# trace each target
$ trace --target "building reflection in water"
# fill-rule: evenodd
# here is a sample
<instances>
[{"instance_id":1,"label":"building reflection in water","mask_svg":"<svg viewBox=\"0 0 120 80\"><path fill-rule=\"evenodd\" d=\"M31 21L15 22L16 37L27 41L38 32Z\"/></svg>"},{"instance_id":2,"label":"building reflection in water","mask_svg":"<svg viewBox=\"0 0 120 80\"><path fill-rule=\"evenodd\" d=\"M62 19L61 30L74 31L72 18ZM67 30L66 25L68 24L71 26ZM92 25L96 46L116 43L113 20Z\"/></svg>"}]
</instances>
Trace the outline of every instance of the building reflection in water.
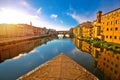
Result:
<instances>
[{"instance_id":1,"label":"building reflection in water","mask_svg":"<svg viewBox=\"0 0 120 80\"><path fill-rule=\"evenodd\" d=\"M42 44L47 42L48 41L52 39L53 38L44 38L42 39L29 40L21 42L20 42L13 44L2 46L0 46L0 62L2 62L7 59L13 58L17 58L17 55L19 57L23 55L21 54L26 55L23 53L27 53L36 47Z\"/></svg>"},{"instance_id":2,"label":"building reflection in water","mask_svg":"<svg viewBox=\"0 0 120 80\"><path fill-rule=\"evenodd\" d=\"M107 78L107 80L109 79L110 80L120 80L120 54L112 51L101 48L97 48L83 41L78 40L80 39L73 38L75 39L72 39L74 43L77 47L79 49L84 52L86 52L92 55L94 59L94 66L101 70L103 73L104 80Z\"/></svg>"}]
</instances>

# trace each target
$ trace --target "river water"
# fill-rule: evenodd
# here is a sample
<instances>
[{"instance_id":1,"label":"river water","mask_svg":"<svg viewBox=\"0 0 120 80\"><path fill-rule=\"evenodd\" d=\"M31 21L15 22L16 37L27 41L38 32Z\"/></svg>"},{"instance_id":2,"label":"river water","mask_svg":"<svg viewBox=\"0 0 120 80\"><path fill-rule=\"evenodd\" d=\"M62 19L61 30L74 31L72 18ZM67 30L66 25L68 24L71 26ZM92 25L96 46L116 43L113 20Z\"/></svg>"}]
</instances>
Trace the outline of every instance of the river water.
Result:
<instances>
[{"instance_id":1,"label":"river water","mask_svg":"<svg viewBox=\"0 0 120 80\"><path fill-rule=\"evenodd\" d=\"M43 38L45 39L40 39L25 41L13 44L2 46L0 46L0 80L16 80L16 79L24 74L25 74L41 64L49 60L62 52L64 52L64 53L75 61L82 66L99 78L101 80L120 80L120 54L111 51L105 50L107 49L96 48L93 46L85 42L74 38L74 39L67 38L65 39Z\"/></svg>"}]
</instances>

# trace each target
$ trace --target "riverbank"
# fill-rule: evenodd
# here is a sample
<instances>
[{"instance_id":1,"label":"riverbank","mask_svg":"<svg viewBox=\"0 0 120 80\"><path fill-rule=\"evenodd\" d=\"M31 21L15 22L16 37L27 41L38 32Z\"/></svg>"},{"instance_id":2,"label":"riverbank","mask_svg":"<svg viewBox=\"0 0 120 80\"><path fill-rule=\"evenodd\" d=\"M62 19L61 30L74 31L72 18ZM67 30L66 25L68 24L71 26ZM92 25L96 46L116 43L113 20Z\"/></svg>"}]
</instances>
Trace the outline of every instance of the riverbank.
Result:
<instances>
[{"instance_id":1,"label":"riverbank","mask_svg":"<svg viewBox=\"0 0 120 80\"><path fill-rule=\"evenodd\" d=\"M46 63L42 64L26 74L18 78L17 80L99 80L98 78L84 68L69 57L63 53L62 53L47 61Z\"/></svg>"},{"instance_id":2,"label":"riverbank","mask_svg":"<svg viewBox=\"0 0 120 80\"><path fill-rule=\"evenodd\" d=\"M96 47L101 48L107 48L105 49L114 51L118 53L120 53L120 45L118 44L117 44L110 42L102 41L98 40L94 40L86 38L77 38L88 43Z\"/></svg>"},{"instance_id":3,"label":"riverbank","mask_svg":"<svg viewBox=\"0 0 120 80\"><path fill-rule=\"evenodd\" d=\"M0 46L6 45L19 42L29 40L40 38L42 38L50 36L51 35L44 35L40 36L31 36L23 37L19 37L7 38L0 38Z\"/></svg>"}]
</instances>

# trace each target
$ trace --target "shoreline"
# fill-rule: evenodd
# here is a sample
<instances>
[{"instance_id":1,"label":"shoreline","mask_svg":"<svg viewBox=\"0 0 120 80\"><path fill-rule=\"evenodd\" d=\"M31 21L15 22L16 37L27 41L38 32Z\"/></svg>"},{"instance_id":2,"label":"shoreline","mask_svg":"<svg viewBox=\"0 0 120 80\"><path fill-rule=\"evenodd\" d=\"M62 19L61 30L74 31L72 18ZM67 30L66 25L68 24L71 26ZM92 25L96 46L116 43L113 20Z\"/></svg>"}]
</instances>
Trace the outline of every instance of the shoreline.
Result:
<instances>
[{"instance_id":1,"label":"shoreline","mask_svg":"<svg viewBox=\"0 0 120 80\"><path fill-rule=\"evenodd\" d=\"M86 42L94 46L94 47L101 48L106 48L107 50L111 50L116 52L120 54L120 43L119 45L111 42L101 41L92 39L84 38L76 38L78 39Z\"/></svg>"},{"instance_id":2,"label":"shoreline","mask_svg":"<svg viewBox=\"0 0 120 80\"><path fill-rule=\"evenodd\" d=\"M28 40L39 39L37 38L42 38L50 36L51 35L44 35L40 36L32 36L20 37L8 38L5 39L1 41L0 39L0 46L2 46L10 44L24 41Z\"/></svg>"}]
</instances>

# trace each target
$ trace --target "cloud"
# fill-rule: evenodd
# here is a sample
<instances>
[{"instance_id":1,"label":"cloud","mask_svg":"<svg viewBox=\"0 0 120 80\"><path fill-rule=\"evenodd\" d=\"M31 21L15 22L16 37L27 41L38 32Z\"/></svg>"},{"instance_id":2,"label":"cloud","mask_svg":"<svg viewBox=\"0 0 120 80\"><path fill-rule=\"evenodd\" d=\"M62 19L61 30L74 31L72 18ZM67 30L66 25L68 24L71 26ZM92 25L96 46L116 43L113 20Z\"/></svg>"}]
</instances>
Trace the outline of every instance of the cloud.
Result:
<instances>
[{"instance_id":1,"label":"cloud","mask_svg":"<svg viewBox=\"0 0 120 80\"><path fill-rule=\"evenodd\" d=\"M85 22L88 21L92 21L94 19L94 15L92 11L92 16L90 12L87 12L87 11L81 14L76 12L76 10L75 10L70 6L69 5L69 9L67 13L65 13L79 23Z\"/></svg>"},{"instance_id":2,"label":"cloud","mask_svg":"<svg viewBox=\"0 0 120 80\"><path fill-rule=\"evenodd\" d=\"M0 15L1 19L0 17L0 23L23 23L29 20L30 19L30 15L25 13L25 12L20 11L18 10L6 8L0 8ZM8 15L8 13L9 13L9 14ZM24 17L24 18L23 19L23 17Z\"/></svg>"},{"instance_id":3,"label":"cloud","mask_svg":"<svg viewBox=\"0 0 120 80\"><path fill-rule=\"evenodd\" d=\"M39 10L38 8L36 12L38 13L36 14L40 14L42 9L40 6Z\"/></svg>"},{"instance_id":4,"label":"cloud","mask_svg":"<svg viewBox=\"0 0 120 80\"><path fill-rule=\"evenodd\" d=\"M45 27L49 29L63 30L67 30L70 28L66 28L66 26L62 24L57 24L58 23L54 24L50 22L52 21L48 21L50 20L44 16L45 15L40 13L44 13L42 11L43 8L42 7L36 8L35 8L30 4L26 1L28 0L17 0L11 1L13 0L9 1L11 0L0 0L0 4L4 4L5 5L0 5L0 23L13 23L18 24L16 23L21 23L30 24L28 23L32 22L33 26L39 27L43 27L41 28ZM58 16L57 14L56 14L51 14L51 18L55 19L55 21ZM59 22L63 23L63 21L57 20L59 23L61 23ZM12 5L13 1L15 5ZM6 6L7 4L7 8Z\"/></svg>"},{"instance_id":5,"label":"cloud","mask_svg":"<svg viewBox=\"0 0 120 80\"><path fill-rule=\"evenodd\" d=\"M19 54L19 55L12 58L13 59L15 60L27 55L27 53L23 53L25 54Z\"/></svg>"},{"instance_id":6,"label":"cloud","mask_svg":"<svg viewBox=\"0 0 120 80\"><path fill-rule=\"evenodd\" d=\"M79 15L75 13L67 13L67 15L71 16L71 17L79 23L80 23L93 20L93 18L91 17L86 17L83 15Z\"/></svg>"},{"instance_id":7,"label":"cloud","mask_svg":"<svg viewBox=\"0 0 120 80\"><path fill-rule=\"evenodd\" d=\"M55 19L59 16L56 14L51 14L51 16L50 17Z\"/></svg>"},{"instance_id":8,"label":"cloud","mask_svg":"<svg viewBox=\"0 0 120 80\"><path fill-rule=\"evenodd\" d=\"M26 7L30 7L30 3L29 5L25 0L21 0L20 4Z\"/></svg>"}]
</instances>

